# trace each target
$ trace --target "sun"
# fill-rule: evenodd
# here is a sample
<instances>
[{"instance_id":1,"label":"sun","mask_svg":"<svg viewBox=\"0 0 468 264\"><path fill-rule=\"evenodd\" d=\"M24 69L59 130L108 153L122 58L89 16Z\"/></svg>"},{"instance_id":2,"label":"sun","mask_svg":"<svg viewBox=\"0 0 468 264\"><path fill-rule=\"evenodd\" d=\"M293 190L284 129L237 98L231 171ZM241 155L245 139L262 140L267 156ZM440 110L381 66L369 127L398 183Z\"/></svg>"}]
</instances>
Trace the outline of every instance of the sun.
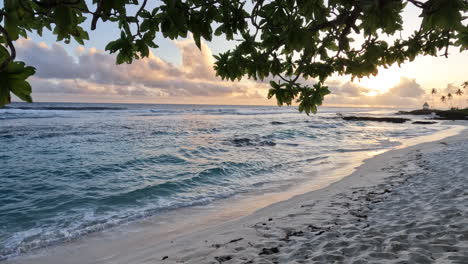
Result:
<instances>
[{"instance_id":1,"label":"sun","mask_svg":"<svg viewBox=\"0 0 468 264\"><path fill-rule=\"evenodd\" d=\"M365 95L373 96L385 93L393 87L397 85L400 81L401 76L397 70L389 68L390 69L380 69L378 75L375 76L365 77L361 79L355 79L353 82L370 90Z\"/></svg>"}]
</instances>

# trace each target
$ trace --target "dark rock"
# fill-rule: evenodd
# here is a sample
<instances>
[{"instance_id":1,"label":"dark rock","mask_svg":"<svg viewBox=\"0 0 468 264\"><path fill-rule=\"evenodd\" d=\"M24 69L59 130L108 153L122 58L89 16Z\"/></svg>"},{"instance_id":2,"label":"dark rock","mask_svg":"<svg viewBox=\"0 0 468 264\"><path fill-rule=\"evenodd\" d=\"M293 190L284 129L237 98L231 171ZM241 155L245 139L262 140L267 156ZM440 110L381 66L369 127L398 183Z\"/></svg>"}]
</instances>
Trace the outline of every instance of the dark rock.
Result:
<instances>
[{"instance_id":1,"label":"dark rock","mask_svg":"<svg viewBox=\"0 0 468 264\"><path fill-rule=\"evenodd\" d=\"M429 121L416 121L412 122L412 124L436 124L439 122Z\"/></svg>"},{"instance_id":2,"label":"dark rock","mask_svg":"<svg viewBox=\"0 0 468 264\"><path fill-rule=\"evenodd\" d=\"M259 143L259 146L274 146L277 144L271 141L263 141Z\"/></svg>"},{"instance_id":3,"label":"dark rock","mask_svg":"<svg viewBox=\"0 0 468 264\"><path fill-rule=\"evenodd\" d=\"M433 113L437 115L434 119L441 120L468 120L468 108L464 108L466 109L458 109L444 110L428 109L424 109L409 111L400 111L396 114L409 115L432 115Z\"/></svg>"},{"instance_id":4,"label":"dark rock","mask_svg":"<svg viewBox=\"0 0 468 264\"><path fill-rule=\"evenodd\" d=\"M264 140L265 141L260 141L259 138L254 139L244 138L235 138L229 141L233 144L231 145L233 145L237 147L254 146L275 146L276 144L276 143L272 141L268 141Z\"/></svg>"},{"instance_id":5,"label":"dark rock","mask_svg":"<svg viewBox=\"0 0 468 264\"><path fill-rule=\"evenodd\" d=\"M350 214L356 217L361 218L367 219L367 215L356 212L351 211Z\"/></svg>"},{"instance_id":6,"label":"dark rock","mask_svg":"<svg viewBox=\"0 0 468 264\"><path fill-rule=\"evenodd\" d=\"M251 145L252 144L250 139L248 138L236 138L231 141L234 145L239 146Z\"/></svg>"},{"instance_id":7,"label":"dark rock","mask_svg":"<svg viewBox=\"0 0 468 264\"><path fill-rule=\"evenodd\" d=\"M323 234L324 233L326 232L323 230L322 230L318 232L314 235L318 236Z\"/></svg>"},{"instance_id":8,"label":"dark rock","mask_svg":"<svg viewBox=\"0 0 468 264\"><path fill-rule=\"evenodd\" d=\"M293 232L287 235L292 236L296 236L301 237L299 236L304 236L304 232L302 231L297 231Z\"/></svg>"},{"instance_id":9,"label":"dark rock","mask_svg":"<svg viewBox=\"0 0 468 264\"><path fill-rule=\"evenodd\" d=\"M272 248L263 248L261 253L258 254L260 255L269 255L279 253L279 251L278 247L274 247Z\"/></svg>"},{"instance_id":10,"label":"dark rock","mask_svg":"<svg viewBox=\"0 0 468 264\"><path fill-rule=\"evenodd\" d=\"M385 117L368 117L350 116L346 116L341 118L344 120L349 121L369 121L384 122L399 123L403 123L410 120L410 119L401 118Z\"/></svg>"},{"instance_id":11,"label":"dark rock","mask_svg":"<svg viewBox=\"0 0 468 264\"><path fill-rule=\"evenodd\" d=\"M438 118L436 118L434 119L441 120L468 120L468 109L464 109L466 110L453 110L441 111L437 112Z\"/></svg>"},{"instance_id":12,"label":"dark rock","mask_svg":"<svg viewBox=\"0 0 468 264\"><path fill-rule=\"evenodd\" d=\"M272 121L271 124L274 125L281 125L286 124L284 122L274 121Z\"/></svg>"},{"instance_id":13,"label":"dark rock","mask_svg":"<svg viewBox=\"0 0 468 264\"><path fill-rule=\"evenodd\" d=\"M224 255L226 256L216 256L215 259L220 263L228 261L232 259L232 256L228 255Z\"/></svg>"},{"instance_id":14,"label":"dark rock","mask_svg":"<svg viewBox=\"0 0 468 264\"><path fill-rule=\"evenodd\" d=\"M321 229L323 228L312 225L308 225L308 228L312 230L310 231L314 231L323 230Z\"/></svg>"},{"instance_id":15,"label":"dark rock","mask_svg":"<svg viewBox=\"0 0 468 264\"><path fill-rule=\"evenodd\" d=\"M168 256L164 256L161 260L164 260L168 259Z\"/></svg>"},{"instance_id":16,"label":"dark rock","mask_svg":"<svg viewBox=\"0 0 468 264\"><path fill-rule=\"evenodd\" d=\"M432 113L436 113L436 114L441 110L429 109L417 109L419 110L405 111L400 111L396 114L407 115L431 115Z\"/></svg>"},{"instance_id":17,"label":"dark rock","mask_svg":"<svg viewBox=\"0 0 468 264\"><path fill-rule=\"evenodd\" d=\"M231 243L233 243L243 240L243 238L237 238L239 239L234 239L228 242L228 244Z\"/></svg>"}]
</instances>

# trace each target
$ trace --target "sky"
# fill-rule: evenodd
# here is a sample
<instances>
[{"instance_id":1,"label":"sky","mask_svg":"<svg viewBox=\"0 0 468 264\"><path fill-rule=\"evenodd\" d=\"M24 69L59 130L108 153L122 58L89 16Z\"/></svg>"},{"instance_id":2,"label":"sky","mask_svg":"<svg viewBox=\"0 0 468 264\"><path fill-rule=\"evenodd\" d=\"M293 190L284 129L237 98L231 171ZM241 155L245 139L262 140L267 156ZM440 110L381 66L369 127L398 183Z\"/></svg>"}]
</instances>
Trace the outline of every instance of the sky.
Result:
<instances>
[{"instance_id":1,"label":"sky","mask_svg":"<svg viewBox=\"0 0 468 264\"><path fill-rule=\"evenodd\" d=\"M256 82L245 78L237 82L223 81L215 75L213 68L213 55L233 47L236 44L217 37L211 42L203 42L201 52L195 45L192 39L167 40L158 35L155 41L161 48L152 49L149 57L130 64L115 65L115 56L104 51L105 44L121 35L116 25L100 22L96 31L90 32L90 41L81 46L74 42L68 45L62 42L56 42L54 36L47 32L41 37L32 34L26 39L21 39L16 42L18 58L37 68L37 74L30 79L33 89L33 100L40 102L72 102L159 103L265 105L275 105L277 100L265 98L269 87L266 82ZM340 106L420 107L427 100L431 105L435 100L430 95L430 89L435 88L444 92L454 92L462 82L468 80L468 52L460 53L455 47L449 51L449 57L418 57L415 61L379 70L379 74L375 77L351 80L350 76L333 76L328 79L327 84L333 93L325 98L325 105ZM410 34L419 23L418 10L410 6L404 11L405 31L400 33L404 36ZM85 24L85 29L89 29L89 25Z\"/></svg>"}]
</instances>

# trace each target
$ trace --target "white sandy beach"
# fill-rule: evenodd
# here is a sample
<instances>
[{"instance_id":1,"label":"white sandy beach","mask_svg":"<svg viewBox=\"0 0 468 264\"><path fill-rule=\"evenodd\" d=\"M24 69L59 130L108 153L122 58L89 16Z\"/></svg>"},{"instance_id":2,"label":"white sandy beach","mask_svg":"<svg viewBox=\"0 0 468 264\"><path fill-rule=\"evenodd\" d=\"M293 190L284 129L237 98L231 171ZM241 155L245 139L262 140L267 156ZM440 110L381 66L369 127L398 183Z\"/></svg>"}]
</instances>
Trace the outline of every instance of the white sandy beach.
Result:
<instances>
[{"instance_id":1,"label":"white sandy beach","mask_svg":"<svg viewBox=\"0 0 468 264\"><path fill-rule=\"evenodd\" d=\"M172 235L168 233L163 237L157 233L117 235L109 235L106 240L91 237L10 260L6 263L184 263L382 263L468 263L468 130L464 130L457 135L435 141L389 151L369 159L352 174L325 188L300 195L266 207L247 216L223 223L215 223ZM184 222L191 223L191 215L186 213Z\"/></svg>"}]
</instances>

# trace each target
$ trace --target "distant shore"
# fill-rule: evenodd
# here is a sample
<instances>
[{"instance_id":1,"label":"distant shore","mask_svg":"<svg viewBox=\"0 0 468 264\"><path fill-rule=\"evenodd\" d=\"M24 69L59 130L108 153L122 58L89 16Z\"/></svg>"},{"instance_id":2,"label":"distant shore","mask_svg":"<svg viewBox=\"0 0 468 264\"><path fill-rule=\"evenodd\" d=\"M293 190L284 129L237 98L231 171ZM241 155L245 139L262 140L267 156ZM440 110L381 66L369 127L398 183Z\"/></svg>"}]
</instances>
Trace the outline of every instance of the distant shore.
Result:
<instances>
[{"instance_id":1,"label":"distant shore","mask_svg":"<svg viewBox=\"0 0 468 264\"><path fill-rule=\"evenodd\" d=\"M399 111L398 114L403 115L436 115L432 117L432 119L443 120L468 120L468 108L464 108L466 109L452 109L448 110L428 109L421 109L409 111Z\"/></svg>"},{"instance_id":2,"label":"distant shore","mask_svg":"<svg viewBox=\"0 0 468 264\"><path fill-rule=\"evenodd\" d=\"M468 216L468 184L466 159L468 155L468 132L464 129L459 135L435 141L389 151L369 159L352 174L329 186L266 207L239 219L222 223L212 221L207 225L196 226L188 224L185 231L170 230L163 236L156 233L137 231L132 234L108 233L103 240L99 234L74 242L40 251L36 253L9 260L4 263L81 263L283 263L329 263L335 261L350 263L384 262L400 260L415 262L466 263L468 259L465 253L468 246L468 232L466 220ZM189 224L195 216L187 213L178 217ZM152 222L141 230L154 229ZM429 138L424 141L436 140L439 138ZM163 222L159 228L165 227Z\"/></svg>"}]
</instances>

